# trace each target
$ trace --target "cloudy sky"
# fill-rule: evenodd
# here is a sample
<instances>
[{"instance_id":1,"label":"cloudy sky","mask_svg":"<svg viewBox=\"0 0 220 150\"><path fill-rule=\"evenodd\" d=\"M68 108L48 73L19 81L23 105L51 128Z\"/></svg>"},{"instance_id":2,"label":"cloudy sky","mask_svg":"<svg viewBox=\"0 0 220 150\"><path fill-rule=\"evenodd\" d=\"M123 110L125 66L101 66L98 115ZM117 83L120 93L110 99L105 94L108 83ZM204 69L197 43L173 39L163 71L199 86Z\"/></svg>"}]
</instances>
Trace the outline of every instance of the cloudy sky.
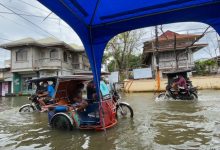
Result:
<instances>
[{"instance_id":1,"label":"cloudy sky","mask_svg":"<svg viewBox=\"0 0 220 150\"><path fill-rule=\"evenodd\" d=\"M55 37L67 43L74 43L78 45L82 45L82 44L76 33L63 21L59 17L52 13L45 21L43 21L46 16L50 14L50 10L41 5L37 0L0 0L0 44L9 42L15 40L30 37L37 39L48 37ZM201 43L208 43L209 46L198 52L193 55L195 60L202 58L209 58L218 55L219 53L217 41L219 38L214 29L210 28L208 32L204 38L199 41ZM163 31L170 30L180 33L188 34L186 33L201 34L207 27L207 25L200 23L176 23L174 24L163 25ZM149 28L145 28L146 34L141 41L151 40L154 36L154 32L153 34L154 28L150 26ZM3 61L6 59L10 59L10 55L9 51L4 50L0 48L0 67L2 67ZM14 12L20 15L20 16L13 14ZM141 51L142 44L139 49ZM23 19L26 18L27 20Z\"/></svg>"}]
</instances>

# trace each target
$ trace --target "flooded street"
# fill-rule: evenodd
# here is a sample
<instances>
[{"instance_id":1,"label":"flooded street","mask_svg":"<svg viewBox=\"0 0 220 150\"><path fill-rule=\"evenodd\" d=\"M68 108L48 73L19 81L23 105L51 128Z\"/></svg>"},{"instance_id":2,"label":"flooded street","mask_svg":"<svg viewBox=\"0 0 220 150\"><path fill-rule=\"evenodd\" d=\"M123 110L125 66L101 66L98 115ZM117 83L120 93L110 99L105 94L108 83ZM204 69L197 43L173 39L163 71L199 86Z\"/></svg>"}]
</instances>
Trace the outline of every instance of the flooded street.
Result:
<instances>
[{"instance_id":1,"label":"flooded street","mask_svg":"<svg viewBox=\"0 0 220 150\"><path fill-rule=\"evenodd\" d=\"M134 108L134 116L133 120L129 119L120 120L117 126L111 129L107 130L107 135L105 136L104 132L74 130L70 132L65 132L53 130L48 126L47 113L20 114L18 110L20 106L28 102L26 97L0 98L0 149L8 150L15 149L19 150L42 149L69 149L80 149L101 150L126 149L130 150L139 149L193 149L220 149L220 91L200 91L199 100L194 102L180 101L155 101L154 94L152 93L139 93L127 94L123 96L123 99L129 103Z\"/></svg>"}]
</instances>

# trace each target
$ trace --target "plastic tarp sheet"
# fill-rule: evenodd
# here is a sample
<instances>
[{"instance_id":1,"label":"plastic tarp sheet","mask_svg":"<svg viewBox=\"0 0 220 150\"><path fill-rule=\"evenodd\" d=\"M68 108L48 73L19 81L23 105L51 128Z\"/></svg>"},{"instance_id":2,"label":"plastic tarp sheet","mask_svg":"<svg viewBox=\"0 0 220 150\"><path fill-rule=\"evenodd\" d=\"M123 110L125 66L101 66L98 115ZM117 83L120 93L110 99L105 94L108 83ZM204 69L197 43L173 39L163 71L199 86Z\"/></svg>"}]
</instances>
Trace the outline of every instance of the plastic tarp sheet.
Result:
<instances>
[{"instance_id":1,"label":"plastic tarp sheet","mask_svg":"<svg viewBox=\"0 0 220 150\"><path fill-rule=\"evenodd\" d=\"M195 22L202 22L210 25L214 28L220 33L220 0L37 0L51 10L73 28L78 35L81 39L85 47L88 58L89 58L91 67L94 74L94 79L99 88L100 75L102 58L104 49L108 41L114 36L122 32L130 30L162 24L180 22L186 22L190 21Z\"/></svg>"}]
</instances>

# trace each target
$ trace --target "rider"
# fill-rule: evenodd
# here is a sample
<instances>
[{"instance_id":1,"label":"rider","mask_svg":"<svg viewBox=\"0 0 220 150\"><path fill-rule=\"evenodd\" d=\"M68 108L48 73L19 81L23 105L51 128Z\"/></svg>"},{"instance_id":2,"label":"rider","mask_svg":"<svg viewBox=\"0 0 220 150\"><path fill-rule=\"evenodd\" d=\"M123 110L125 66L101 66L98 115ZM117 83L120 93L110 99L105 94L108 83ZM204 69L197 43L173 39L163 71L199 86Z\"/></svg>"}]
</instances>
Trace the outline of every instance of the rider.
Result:
<instances>
[{"instance_id":1,"label":"rider","mask_svg":"<svg viewBox=\"0 0 220 150\"><path fill-rule=\"evenodd\" d=\"M49 85L47 81L44 81L43 83L43 87L48 90L44 92L43 93L38 95L40 97L42 97L38 100L39 102L42 106L43 106L47 105L45 104L47 103L51 100L54 95L55 91L52 85Z\"/></svg>"},{"instance_id":2,"label":"rider","mask_svg":"<svg viewBox=\"0 0 220 150\"><path fill-rule=\"evenodd\" d=\"M183 88L186 89L187 89L186 79L181 75L177 76L180 77L177 79L180 79L176 82L178 86Z\"/></svg>"},{"instance_id":3,"label":"rider","mask_svg":"<svg viewBox=\"0 0 220 150\"><path fill-rule=\"evenodd\" d=\"M93 80L91 81L87 84L86 90L87 92L87 98L88 100L92 100L96 99L96 88L94 83Z\"/></svg>"},{"instance_id":4,"label":"rider","mask_svg":"<svg viewBox=\"0 0 220 150\"><path fill-rule=\"evenodd\" d=\"M177 80L172 84L174 85L172 85L175 90L176 90L175 94L177 95L178 93L178 89L181 88L186 89L187 91L187 86L185 78L181 75L177 75Z\"/></svg>"},{"instance_id":5,"label":"rider","mask_svg":"<svg viewBox=\"0 0 220 150\"><path fill-rule=\"evenodd\" d=\"M77 110L81 111L85 109L88 105L88 103L84 100L82 96L82 92L84 88L84 84L82 83L78 83L76 87L76 90L74 92L75 94L70 97L70 100L72 101L70 101L72 105L73 106L77 108Z\"/></svg>"}]
</instances>

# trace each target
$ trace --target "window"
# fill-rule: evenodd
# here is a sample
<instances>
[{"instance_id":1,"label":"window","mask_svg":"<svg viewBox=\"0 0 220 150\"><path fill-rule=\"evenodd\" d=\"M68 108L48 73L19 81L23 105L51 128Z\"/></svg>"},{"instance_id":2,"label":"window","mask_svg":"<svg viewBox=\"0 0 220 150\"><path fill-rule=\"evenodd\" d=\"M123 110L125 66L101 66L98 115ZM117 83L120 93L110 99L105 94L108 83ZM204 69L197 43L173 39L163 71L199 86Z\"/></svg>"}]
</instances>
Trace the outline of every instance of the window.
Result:
<instances>
[{"instance_id":1,"label":"window","mask_svg":"<svg viewBox=\"0 0 220 150\"><path fill-rule=\"evenodd\" d=\"M51 59L55 59L58 58L58 51L55 49L54 49L50 51L50 57Z\"/></svg>"},{"instance_id":2,"label":"window","mask_svg":"<svg viewBox=\"0 0 220 150\"><path fill-rule=\"evenodd\" d=\"M20 50L16 52L16 61L27 61L27 50Z\"/></svg>"},{"instance_id":3,"label":"window","mask_svg":"<svg viewBox=\"0 0 220 150\"><path fill-rule=\"evenodd\" d=\"M67 56L67 52L63 52L63 58L64 62L67 62L68 60Z\"/></svg>"}]
</instances>

